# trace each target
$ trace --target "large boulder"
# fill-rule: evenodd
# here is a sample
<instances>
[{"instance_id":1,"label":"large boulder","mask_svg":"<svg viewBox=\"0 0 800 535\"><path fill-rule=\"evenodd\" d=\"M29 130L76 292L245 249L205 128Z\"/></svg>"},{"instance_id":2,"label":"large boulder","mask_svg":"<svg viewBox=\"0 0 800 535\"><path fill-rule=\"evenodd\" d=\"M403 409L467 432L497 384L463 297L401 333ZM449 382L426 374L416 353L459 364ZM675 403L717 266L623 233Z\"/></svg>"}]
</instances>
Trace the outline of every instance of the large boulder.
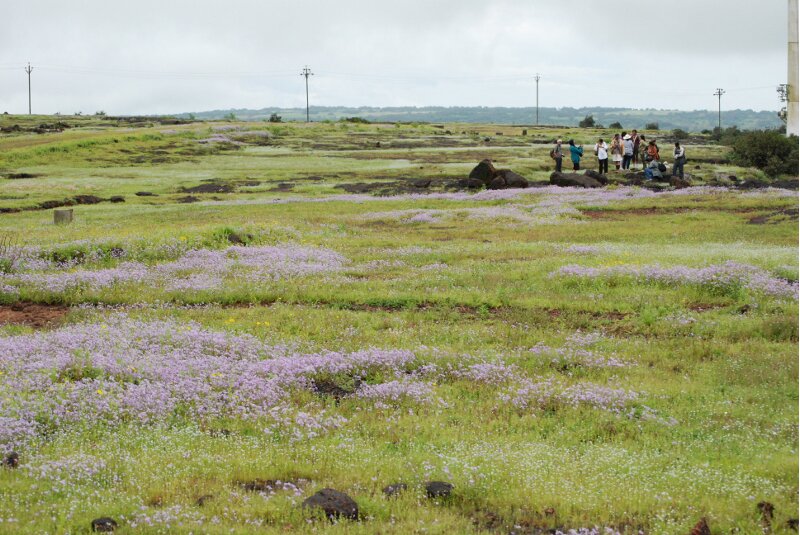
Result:
<instances>
[{"instance_id":1,"label":"large boulder","mask_svg":"<svg viewBox=\"0 0 800 535\"><path fill-rule=\"evenodd\" d=\"M598 188L602 187L602 184L598 181L588 176L574 173L563 173L553 172L550 177L550 183L557 186L564 187Z\"/></svg>"},{"instance_id":2,"label":"large boulder","mask_svg":"<svg viewBox=\"0 0 800 535\"><path fill-rule=\"evenodd\" d=\"M656 192L661 192L666 191L672 186L667 182L662 182L654 180L645 180L640 186L641 188Z\"/></svg>"},{"instance_id":3,"label":"large boulder","mask_svg":"<svg viewBox=\"0 0 800 535\"><path fill-rule=\"evenodd\" d=\"M470 173L469 178L460 180L456 184L457 187L465 187L474 188L476 183L489 189L524 188L530 187L527 179L509 169L497 170L490 159L483 159Z\"/></svg>"},{"instance_id":4,"label":"large boulder","mask_svg":"<svg viewBox=\"0 0 800 535\"><path fill-rule=\"evenodd\" d=\"M624 184L630 186L640 186L650 179L645 176L643 171L637 171L625 175L625 180Z\"/></svg>"},{"instance_id":5,"label":"large boulder","mask_svg":"<svg viewBox=\"0 0 800 535\"><path fill-rule=\"evenodd\" d=\"M495 190L500 189L506 189L508 186L505 180L502 176L497 176L491 181L487 187L489 189Z\"/></svg>"},{"instance_id":6,"label":"large boulder","mask_svg":"<svg viewBox=\"0 0 800 535\"><path fill-rule=\"evenodd\" d=\"M483 181L475 178L458 179L454 184L455 188L460 189L478 189L483 187L484 185Z\"/></svg>"},{"instance_id":7,"label":"large boulder","mask_svg":"<svg viewBox=\"0 0 800 535\"><path fill-rule=\"evenodd\" d=\"M325 488L305 500L302 504L303 508L322 510L326 516L331 520L337 519L341 517L357 521L359 512L357 503L349 496L342 492L329 488Z\"/></svg>"},{"instance_id":8,"label":"large boulder","mask_svg":"<svg viewBox=\"0 0 800 535\"><path fill-rule=\"evenodd\" d=\"M585 171L584 174L586 176L592 178L596 180L603 185L607 185L609 182L607 176L596 171L590 169Z\"/></svg>"},{"instance_id":9,"label":"large boulder","mask_svg":"<svg viewBox=\"0 0 800 535\"><path fill-rule=\"evenodd\" d=\"M766 182L758 180L749 179L739 183L736 187L739 189L749 190L750 189L757 189L766 188L770 185Z\"/></svg>"},{"instance_id":10,"label":"large boulder","mask_svg":"<svg viewBox=\"0 0 800 535\"><path fill-rule=\"evenodd\" d=\"M527 188L529 184L527 179L509 169L504 169L497 172L498 176L503 178L508 188Z\"/></svg>"},{"instance_id":11,"label":"large boulder","mask_svg":"<svg viewBox=\"0 0 800 535\"><path fill-rule=\"evenodd\" d=\"M687 178L683 178L676 176L670 177L670 185L677 189L681 189L686 188L691 186L691 182Z\"/></svg>"},{"instance_id":12,"label":"large boulder","mask_svg":"<svg viewBox=\"0 0 800 535\"><path fill-rule=\"evenodd\" d=\"M484 159L471 171L468 178L481 180L487 187L497 175L497 171L493 165L491 160L487 159Z\"/></svg>"},{"instance_id":13,"label":"large boulder","mask_svg":"<svg viewBox=\"0 0 800 535\"><path fill-rule=\"evenodd\" d=\"M799 183L797 178L793 179L779 180L771 183L770 186L776 188L786 189L793 190L798 190Z\"/></svg>"}]
</instances>

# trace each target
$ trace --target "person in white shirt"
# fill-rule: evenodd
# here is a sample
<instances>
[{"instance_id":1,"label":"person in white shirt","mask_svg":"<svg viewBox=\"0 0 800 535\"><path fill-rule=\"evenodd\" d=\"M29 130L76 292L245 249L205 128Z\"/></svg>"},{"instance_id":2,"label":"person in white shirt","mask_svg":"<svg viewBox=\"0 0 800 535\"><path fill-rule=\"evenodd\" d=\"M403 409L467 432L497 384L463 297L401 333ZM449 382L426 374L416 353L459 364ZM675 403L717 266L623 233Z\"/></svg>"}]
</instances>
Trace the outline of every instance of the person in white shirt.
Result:
<instances>
[{"instance_id":1,"label":"person in white shirt","mask_svg":"<svg viewBox=\"0 0 800 535\"><path fill-rule=\"evenodd\" d=\"M686 160L685 152L684 148L680 146L679 142L676 142L674 152L674 160L672 172L672 176L679 176L680 178L684 178L684 164Z\"/></svg>"},{"instance_id":2,"label":"person in white shirt","mask_svg":"<svg viewBox=\"0 0 800 535\"><path fill-rule=\"evenodd\" d=\"M598 159L599 167L599 173L602 174L608 173L608 146L601 137L596 145L595 144L594 150L597 155Z\"/></svg>"}]
</instances>

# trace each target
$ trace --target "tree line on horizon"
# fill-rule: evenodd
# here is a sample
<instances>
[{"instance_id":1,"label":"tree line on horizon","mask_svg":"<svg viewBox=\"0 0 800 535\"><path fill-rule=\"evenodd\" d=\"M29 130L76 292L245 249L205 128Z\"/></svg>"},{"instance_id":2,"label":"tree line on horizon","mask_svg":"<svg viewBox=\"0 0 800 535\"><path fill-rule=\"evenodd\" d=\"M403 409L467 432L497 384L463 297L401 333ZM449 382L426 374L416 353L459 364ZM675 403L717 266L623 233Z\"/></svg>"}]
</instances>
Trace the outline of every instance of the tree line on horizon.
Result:
<instances>
[{"instance_id":1,"label":"tree line on horizon","mask_svg":"<svg viewBox=\"0 0 800 535\"><path fill-rule=\"evenodd\" d=\"M510 107L361 107L311 106L310 113L312 121L336 121L346 118L357 117L372 122L410 122L508 124L531 125L535 123L536 111L533 107L514 108ZM713 129L718 126L718 112L710 110L669 110L587 107L539 108L539 125L577 126L589 116L593 118L595 124L609 126L616 123L626 129L643 128L656 123L660 129L681 129L691 132ZM305 121L306 108L264 108L259 110L245 109L228 109L178 114L176 117L207 119L267 120L274 114L281 117L283 121ZM735 126L743 130L779 129L783 124L776 111L760 111L735 109L722 111L722 127Z\"/></svg>"}]
</instances>

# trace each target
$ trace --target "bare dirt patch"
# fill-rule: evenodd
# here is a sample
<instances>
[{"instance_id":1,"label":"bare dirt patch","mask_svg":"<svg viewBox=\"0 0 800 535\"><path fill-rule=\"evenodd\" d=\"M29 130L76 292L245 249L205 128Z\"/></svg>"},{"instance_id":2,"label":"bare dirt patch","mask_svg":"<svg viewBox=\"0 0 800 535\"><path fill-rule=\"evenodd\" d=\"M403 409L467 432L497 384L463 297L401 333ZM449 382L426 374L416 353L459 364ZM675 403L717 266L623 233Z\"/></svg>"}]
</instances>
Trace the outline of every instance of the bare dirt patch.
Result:
<instances>
[{"instance_id":1,"label":"bare dirt patch","mask_svg":"<svg viewBox=\"0 0 800 535\"><path fill-rule=\"evenodd\" d=\"M266 191L271 192L291 192L294 188L294 184L286 182L281 182Z\"/></svg>"},{"instance_id":2,"label":"bare dirt patch","mask_svg":"<svg viewBox=\"0 0 800 535\"><path fill-rule=\"evenodd\" d=\"M705 207L650 207L619 209L597 210L582 210L582 214L590 219L611 220L618 220L627 218L631 216L658 216L679 214L697 212L713 212L739 214L749 214L763 210L757 207L745 208L731 208L707 206ZM791 212L794 211L794 218L797 219L797 209L789 209L777 212L771 215L776 215L785 214L791 216Z\"/></svg>"},{"instance_id":3,"label":"bare dirt patch","mask_svg":"<svg viewBox=\"0 0 800 535\"><path fill-rule=\"evenodd\" d=\"M38 174L34 174L22 172L18 172L20 173L11 173L6 176L6 178L11 179L25 179L36 178L41 176L43 175Z\"/></svg>"},{"instance_id":4,"label":"bare dirt patch","mask_svg":"<svg viewBox=\"0 0 800 535\"><path fill-rule=\"evenodd\" d=\"M406 160L414 162L431 164L454 163L468 163L481 160L487 157L487 151L480 149L473 150L453 152L451 151L443 152L416 152L418 153L394 151L396 152L383 151L379 152L373 151L352 152L344 155L349 158L359 160L370 160L374 159L393 160ZM509 151L501 151L493 150L491 153L492 160L507 160L518 158L519 154Z\"/></svg>"},{"instance_id":5,"label":"bare dirt patch","mask_svg":"<svg viewBox=\"0 0 800 535\"><path fill-rule=\"evenodd\" d=\"M227 184L211 183L207 183L192 187L182 189L182 192L187 193L229 193L234 191L234 186Z\"/></svg>"},{"instance_id":6,"label":"bare dirt patch","mask_svg":"<svg viewBox=\"0 0 800 535\"><path fill-rule=\"evenodd\" d=\"M0 305L0 324L8 324L27 325L36 328L42 328L60 324L69 311L69 307L61 305L48 305L32 303L16 303L11 305Z\"/></svg>"},{"instance_id":7,"label":"bare dirt patch","mask_svg":"<svg viewBox=\"0 0 800 535\"><path fill-rule=\"evenodd\" d=\"M751 218L748 220L748 224L755 224L759 225L766 224L776 224L782 221L788 220L793 221L798 221L798 208L790 208L788 209L782 210L766 214L759 215Z\"/></svg>"},{"instance_id":8,"label":"bare dirt patch","mask_svg":"<svg viewBox=\"0 0 800 535\"><path fill-rule=\"evenodd\" d=\"M712 311L724 308L728 306L728 305L716 303L694 303L687 306L688 309L697 312L703 312Z\"/></svg>"},{"instance_id":9,"label":"bare dirt patch","mask_svg":"<svg viewBox=\"0 0 800 535\"><path fill-rule=\"evenodd\" d=\"M555 308L550 309L543 309L549 317L555 319L567 316L589 318L593 320L599 320L620 321L629 317L630 313L615 311L599 311L577 310L566 310Z\"/></svg>"}]
</instances>

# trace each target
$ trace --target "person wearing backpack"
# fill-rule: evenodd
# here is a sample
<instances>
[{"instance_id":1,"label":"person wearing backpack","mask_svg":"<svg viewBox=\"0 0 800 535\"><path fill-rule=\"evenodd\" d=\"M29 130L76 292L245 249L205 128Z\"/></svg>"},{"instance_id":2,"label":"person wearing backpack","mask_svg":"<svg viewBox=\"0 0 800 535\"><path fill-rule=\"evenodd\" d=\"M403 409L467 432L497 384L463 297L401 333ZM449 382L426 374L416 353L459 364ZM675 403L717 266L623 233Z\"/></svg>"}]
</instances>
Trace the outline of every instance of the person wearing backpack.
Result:
<instances>
[{"instance_id":1,"label":"person wearing backpack","mask_svg":"<svg viewBox=\"0 0 800 535\"><path fill-rule=\"evenodd\" d=\"M558 139L554 148L550 153L551 157L555 160L556 165L555 172L560 173L562 172L562 160L563 156L562 145L562 140Z\"/></svg>"},{"instance_id":2,"label":"person wearing backpack","mask_svg":"<svg viewBox=\"0 0 800 535\"><path fill-rule=\"evenodd\" d=\"M631 134L631 138L633 142L633 147L632 164L635 169L638 163L639 163L640 145L642 139L639 135L637 129L633 129ZM644 160L642 160L642 164L644 164Z\"/></svg>"},{"instance_id":3,"label":"person wearing backpack","mask_svg":"<svg viewBox=\"0 0 800 535\"><path fill-rule=\"evenodd\" d=\"M576 171L580 169L580 160L583 154L583 146L575 146L574 140L570 139L568 143L570 147L571 160L573 164L573 170Z\"/></svg>"},{"instance_id":4,"label":"person wearing backpack","mask_svg":"<svg viewBox=\"0 0 800 535\"><path fill-rule=\"evenodd\" d=\"M684 166L686 159L685 149L681 146L679 142L676 141L674 151L674 160L672 172L672 176L679 176L682 180L684 177Z\"/></svg>"},{"instance_id":5,"label":"person wearing backpack","mask_svg":"<svg viewBox=\"0 0 800 535\"><path fill-rule=\"evenodd\" d=\"M630 135L625 134L623 137L623 155L622 170L630 170L631 162L635 154L634 149L634 143Z\"/></svg>"},{"instance_id":6,"label":"person wearing backpack","mask_svg":"<svg viewBox=\"0 0 800 535\"><path fill-rule=\"evenodd\" d=\"M647 150L648 145L645 134L640 136L639 153L640 157L643 171L647 168L648 161L648 157Z\"/></svg>"},{"instance_id":7,"label":"person wearing backpack","mask_svg":"<svg viewBox=\"0 0 800 535\"><path fill-rule=\"evenodd\" d=\"M651 140L647 147L647 158L650 160L660 161L659 149L655 142L655 140Z\"/></svg>"},{"instance_id":8,"label":"person wearing backpack","mask_svg":"<svg viewBox=\"0 0 800 535\"><path fill-rule=\"evenodd\" d=\"M594 150L598 158L599 169L599 173L602 174L608 173L608 146L601 137L596 145L595 144Z\"/></svg>"}]
</instances>

